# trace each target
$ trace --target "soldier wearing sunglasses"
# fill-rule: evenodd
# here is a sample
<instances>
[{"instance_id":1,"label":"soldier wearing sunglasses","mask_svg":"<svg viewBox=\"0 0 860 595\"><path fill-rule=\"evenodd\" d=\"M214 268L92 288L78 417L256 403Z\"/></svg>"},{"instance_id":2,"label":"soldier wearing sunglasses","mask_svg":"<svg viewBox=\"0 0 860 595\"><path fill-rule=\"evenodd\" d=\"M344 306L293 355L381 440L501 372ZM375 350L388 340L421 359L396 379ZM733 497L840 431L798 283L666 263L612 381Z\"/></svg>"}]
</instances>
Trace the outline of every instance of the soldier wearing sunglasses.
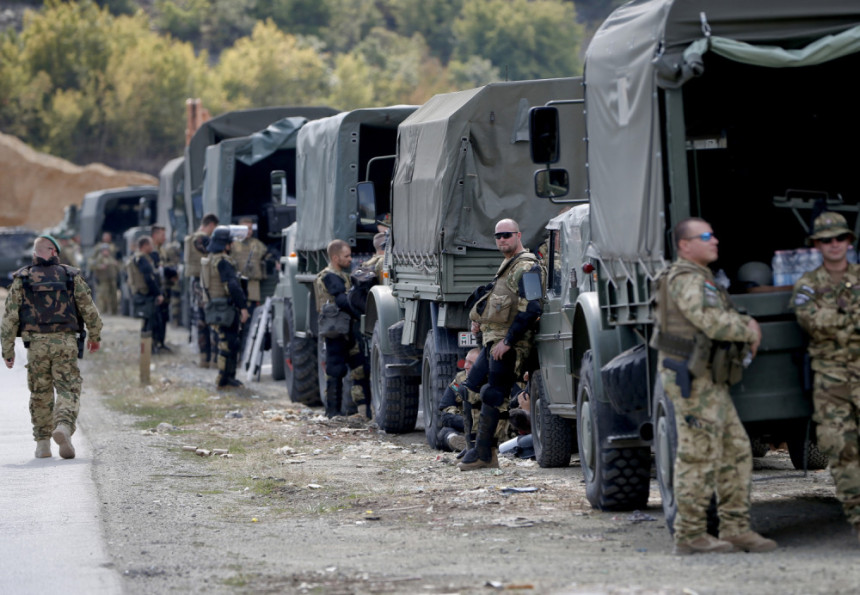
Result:
<instances>
[{"instance_id":1,"label":"soldier wearing sunglasses","mask_svg":"<svg viewBox=\"0 0 860 595\"><path fill-rule=\"evenodd\" d=\"M679 221L674 230L677 252L676 261L659 276L656 285L655 334L650 345L658 350L658 370L664 392L674 406L678 443L674 473L674 484L677 513L674 523L675 555L744 551L762 552L776 549L777 543L750 530L750 492L752 469L751 444L730 396L730 385L738 381L742 366L740 357L723 355L735 352L738 344L745 345L754 357L761 339L760 327L754 319L738 312L708 266L717 260L719 242L709 224L699 217ZM720 522L720 539L707 534L707 510L715 492Z\"/></svg>"},{"instance_id":2,"label":"soldier wearing sunglasses","mask_svg":"<svg viewBox=\"0 0 860 595\"><path fill-rule=\"evenodd\" d=\"M822 265L801 277L794 286L792 302L799 323L809 334L809 352L814 373L813 398L819 448L827 454L838 497L848 520L860 534L860 407L860 289L860 265L848 263L847 251L855 238L843 216L834 212L826 212L815 218L809 239L821 253Z\"/></svg>"}]
</instances>

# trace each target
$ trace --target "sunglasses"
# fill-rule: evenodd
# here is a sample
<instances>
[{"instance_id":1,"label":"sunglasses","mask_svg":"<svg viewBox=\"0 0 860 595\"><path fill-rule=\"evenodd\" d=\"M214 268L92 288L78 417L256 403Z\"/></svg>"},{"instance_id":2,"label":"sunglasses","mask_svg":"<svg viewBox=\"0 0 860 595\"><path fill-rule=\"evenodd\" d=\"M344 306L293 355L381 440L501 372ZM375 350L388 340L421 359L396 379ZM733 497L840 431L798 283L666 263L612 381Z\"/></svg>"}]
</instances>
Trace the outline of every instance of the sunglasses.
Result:
<instances>
[{"instance_id":1,"label":"sunglasses","mask_svg":"<svg viewBox=\"0 0 860 595\"><path fill-rule=\"evenodd\" d=\"M693 236L686 237L681 239L688 240L699 239L704 242L709 242L716 235L712 232L703 232L703 233Z\"/></svg>"},{"instance_id":2,"label":"sunglasses","mask_svg":"<svg viewBox=\"0 0 860 595\"><path fill-rule=\"evenodd\" d=\"M829 244L834 241L840 242L844 242L849 240L851 236L850 234L844 233L834 237L824 238L817 239L823 244Z\"/></svg>"},{"instance_id":3,"label":"sunglasses","mask_svg":"<svg viewBox=\"0 0 860 595\"><path fill-rule=\"evenodd\" d=\"M495 239L507 239L511 238L514 234L519 232L495 232L494 235Z\"/></svg>"}]
</instances>

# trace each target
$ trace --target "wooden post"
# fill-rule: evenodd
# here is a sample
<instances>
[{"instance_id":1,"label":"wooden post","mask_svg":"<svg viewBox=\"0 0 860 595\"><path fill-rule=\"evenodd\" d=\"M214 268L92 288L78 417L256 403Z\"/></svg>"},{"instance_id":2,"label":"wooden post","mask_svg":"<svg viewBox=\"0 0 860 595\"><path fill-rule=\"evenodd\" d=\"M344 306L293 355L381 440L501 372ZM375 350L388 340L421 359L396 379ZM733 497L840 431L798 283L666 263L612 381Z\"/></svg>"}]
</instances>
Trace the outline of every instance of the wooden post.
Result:
<instances>
[{"instance_id":1,"label":"wooden post","mask_svg":"<svg viewBox=\"0 0 860 595\"><path fill-rule=\"evenodd\" d=\"M142 331L141 333L140 350L140 381L142 386L150 385L150 368L152 348L152 335L151 331Z\"/></svg>"}]
</instances>

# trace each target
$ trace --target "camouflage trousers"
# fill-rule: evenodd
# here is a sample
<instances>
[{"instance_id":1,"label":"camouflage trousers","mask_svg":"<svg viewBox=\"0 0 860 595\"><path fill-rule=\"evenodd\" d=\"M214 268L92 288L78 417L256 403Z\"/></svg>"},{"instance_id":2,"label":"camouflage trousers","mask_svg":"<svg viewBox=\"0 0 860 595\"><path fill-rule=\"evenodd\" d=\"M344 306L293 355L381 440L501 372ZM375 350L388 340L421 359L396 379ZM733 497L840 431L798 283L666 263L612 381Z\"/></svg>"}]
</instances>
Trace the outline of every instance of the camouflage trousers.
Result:
<instances>
[{"instance_id":1,"label":"camouflage trousers","mask_svg":"<svg viewBox=\"0 0 860 595\"><path fill-rule=\"evenodd\" d=\"M74 433L79 409L79 400L82 382L77 363L77 349L76 336L71 333L33 334L30 340L27 368L28 386L31 393L29 404L34 440L50 439L53 431L58 423L68 423Z\"/></svg>"},{"instance_id":2,"label":"camouflage trousers","mask_svg":"<svg viewBox=\"0 0 860 595\"><path fill-rule=\"evenodd\" d=\"M228 327L220 326L211 326L217 337L217 367L218 371L217 384L221 385L225 380L235 378L238 362L240 341L239 320L238 311L233 325Z\"/></svg>"},{"instance_id":3,"label":"camouflage trousers","mask_svg":"<svg viewBox=\"0 0 860 595\"><path fill-rule=\"evenodd\" d=\"M693 540L705 534L707 529L707 510L713 497L716 493L721 535L730 536L742 533L750 529L750 492L752 468L752 458L750 441L735 408L726 385L715 385L709 377L695 378L692 383L691 397L683 398L676 382L675 372L661 367L660 373L664 391L674 406L677 432L677 451L674 470L674 493L677 509L674 525L676 543Z\"/></svg>"},{"instance_id":4,"label":"camouflage trousers","mask_svg":"<svg viewBox=\"0 0 860 595\"><path fill-rule=\"evenodd\" d=\"M118 304L117 293L118 287L115 279L99 280L96 285L96 298L98 311L103 314L116 315L119 309Z\"/></svg>"},{"instance_id":5,"label":"camouflage trousers","mask_svg":"<svg viewBox=\"0 0 860 595\"><path fill-rule=\"evenodd\" d=\"M356 405L366 404L369 400L369 370L361 345L354 337L325 338L326 354L325 361L326 381L326 400L333 408L340 409L343 386L343 378L349 373L352 384L349 394Z\"/></svg>"},{"instance_id":6,"label":"camouflage trousers","mask_svg":"<svg viewBox=\"0 0 860 595\"><path fill-rule=\"evenodd\" d=\"M199 278L191 277L191 297L192 301L191 306L192 323L196 326L198 333L197 338L199 353L204 356L206 362L209 362L212 356L212 345L213 343L212 336L218 332L213 326L211 331L209 325L205 322L204 307L204 292Z\"/></svg>"},{"instance_id":7,"label":"camouflage trousers","mask_svg":"<svg viewBox=\"0 0 860 595\"><path fill-rule=\"evenodd\" d=\"M830 377L825 373L819 372L815 374L813 399L815 411L814 419L818 425L817 430L818 447L828 456L830 471L836 487L836 495L842 505L849 522L853 524L860 523L860 438L857 433L860 422L860 379L848 382Z\"/></svg>"}]
</instances>

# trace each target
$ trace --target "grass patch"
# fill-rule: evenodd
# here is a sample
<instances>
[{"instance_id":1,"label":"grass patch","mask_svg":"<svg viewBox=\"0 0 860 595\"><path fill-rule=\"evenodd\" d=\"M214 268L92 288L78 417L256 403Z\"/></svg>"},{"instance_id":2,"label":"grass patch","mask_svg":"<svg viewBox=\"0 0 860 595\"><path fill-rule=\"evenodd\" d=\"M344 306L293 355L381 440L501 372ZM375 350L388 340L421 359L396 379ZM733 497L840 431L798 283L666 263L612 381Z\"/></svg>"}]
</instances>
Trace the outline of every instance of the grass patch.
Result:
<instances>
[{"instance_id":1,"label":"grass patch","mask_svg":"<svg viewBox=\"0 0 860 595\"><path fill-rule=\"evenodd\" d=\"M143 428L152 427L153 423L165 422L175 426L183 426L208 421L215 417L216 411L207 400L210 393L202 388L186 387L165 387L165 389L155 388L151 390L144 388L135 388L122 393L116 392L110 393L105 402L111 409L144 418L134 423L136 427Z\"/></svg>"}]
</instances>

